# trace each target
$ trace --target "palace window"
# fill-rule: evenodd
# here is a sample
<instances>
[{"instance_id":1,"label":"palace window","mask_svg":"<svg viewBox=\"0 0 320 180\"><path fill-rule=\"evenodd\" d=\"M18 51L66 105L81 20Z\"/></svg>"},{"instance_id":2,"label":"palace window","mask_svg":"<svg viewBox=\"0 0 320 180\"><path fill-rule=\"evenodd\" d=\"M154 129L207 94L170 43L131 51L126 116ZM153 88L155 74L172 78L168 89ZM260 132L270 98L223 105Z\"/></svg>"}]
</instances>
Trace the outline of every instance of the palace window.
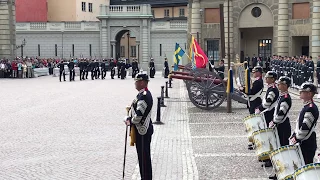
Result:
<instances>
[{"instance_id":1,"label":"palace window","mask_svg":"<svg viewBox=\"0 0 320 180\"><path fill-rule=\"evenodd\" d=\"M292 6L292 19L309 19L310 17L310 4L309 2L306 2L302 3L293 3Z\"/></svg>"},{"instance_id":2,"label":"palace window","mask_svg":"<svg viewBox=\"0 0 320 180\"><path fill-rule=\"evenodd\" d=\"M207 55L208 57L212 56L214 61L219 61L220 57L219 46L219 40L207 40Z\"/></svg>"},{"instance_id":3,"label":"palace window","mask_svg":"<svg viewBox=\"0 0 320 180\"><path fill-rule=\"evenodd\" d=\"M165 9L164 12L164 17L169 17L170 16L169 13L170 13L169 9Z\"/></svg>"},{"instance_id":4,"label":"palace window","mask_svg":"<svg viewBox=\"0 0 320 180\"><path fill-rule=\"evenodd\" d=\"M88 6L89 12L93 12L93 8L92 3L88 3Z\"/></svg>"},{"instance_id":5,"label":"palace window","mask_svg":"<svg viewBox=\"0 0 320 180\"><path fill-rule=\"evenodd\" d=\"M72 44L72 45L72 55L74 58L75 54L74 52L75 48L74 44Z\"/></svg>"},{"instance_id":6,"label":"palace window","mask_svg":"<svg viewBox=\"0 0 320 180\"><path fill-rule=\"evenodd\" d=\"M93 45L89 44L89 54L91 58L92 56L92 46Z\"/></svg>"},{"instance_id":7,"label":"palace window","mask_svg":"<svg viewBox=\"0 0 320 180\"><path fill-rule=\"evenodd\" d=\"M205 8L204 15L204 22L207 23L220 23L220 9L218 8Z\"/></svg>"},{"instance_id":8,"label":"palace window","mask_svg":"<svg viewBox=\"0 0 320 180\"><path fill-rule=\"evenodd\" d=\"M41 56L40 49L40 44L38 44L38 56Z\"/></svg>"},{"instance_id":9,"label":"palace window","mask_svg":"<svg viewBox=\"0 0 320 180\"><path fill-rule=\"evenodd\" d=\"M271 57L272 55L272 40L270 39L259 39L258 42L258 56L261 57Z\"/></svg>"},{"instance_id":10,"label":"palace window","mask_svg":"<svg viewBox=\"0 0 320 180\"><path fill-rule=\"evenodd\" d=\"M56 57L58 53L57 52L57 44L55 44L55 55Z\"/></svg>"},{"instance_id":11,"label":"palace window","mask_svg":"<svg viewBox=\"0 0 320 180\"><path fill-rule=\"evenodd\" d=\"M162 56L162 44L160 44L160 56Z\"/></svg>"},{"instance_id":12,"label":"palace window","mask_svg":"<svg viewBox=\"0 0 320 180\"><path fill-rule=\"evenodd\" d=\"M136 46L132 46L130 47L131 49L131 57L136 57Z\"/></svg>"},{"instance_id":13,"label":"palace window","mask_svg":"<svg viewBox=\"0 0 320 180\"><path fill-rule=\"evenodd\" d=\"M86 2L83 2L81 3L82 7L82 11L85 12L86 10Z\"/></svg>"},{"instance_id":14,"label":"palace window","mask_svg":"<svg viewBox=\"0 0 320 180\"><path fill-rule=\"evenodd\" d=\"M185 10L186 9L182 8L180 9L179 10L179 16L181 17L185 17Z\"/></svg>"},{"instance_id":15,"label":"palace window","mask_svg":"<svg viewBox=\"0 0 320 180\"><path fill-rule=\"evenodd\" d=\"M125 57L125 46L120 46L120 55L121 57Z\"/></svg>"}]
</instances>

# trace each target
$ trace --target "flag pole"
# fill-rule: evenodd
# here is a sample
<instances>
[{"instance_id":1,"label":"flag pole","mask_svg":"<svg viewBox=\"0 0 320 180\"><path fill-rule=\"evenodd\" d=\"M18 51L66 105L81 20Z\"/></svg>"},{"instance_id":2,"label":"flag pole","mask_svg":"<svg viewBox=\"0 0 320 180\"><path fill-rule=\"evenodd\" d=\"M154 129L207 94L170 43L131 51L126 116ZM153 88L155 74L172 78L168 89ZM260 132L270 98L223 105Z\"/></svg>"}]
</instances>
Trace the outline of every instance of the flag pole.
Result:
<instances>
[{"instance_id":1,"label":"flag pole","mask_svg":"<svg viewBox=\"0 0 320 180\"><path fill-rule=\"evenodd\" d=\"M231 67L230 56L231 55L230 50L230 0L227 1L227 7L228 5L227 9L228 23L228 71L229 71ZM232 113L231 95L231 89L228 93L227 91L227 113ZM227 78L231 78L230 76ZM228 74L230 74L229 72ZM231 79L230 80L231 82Z\"/></svg>"}]
</instances>

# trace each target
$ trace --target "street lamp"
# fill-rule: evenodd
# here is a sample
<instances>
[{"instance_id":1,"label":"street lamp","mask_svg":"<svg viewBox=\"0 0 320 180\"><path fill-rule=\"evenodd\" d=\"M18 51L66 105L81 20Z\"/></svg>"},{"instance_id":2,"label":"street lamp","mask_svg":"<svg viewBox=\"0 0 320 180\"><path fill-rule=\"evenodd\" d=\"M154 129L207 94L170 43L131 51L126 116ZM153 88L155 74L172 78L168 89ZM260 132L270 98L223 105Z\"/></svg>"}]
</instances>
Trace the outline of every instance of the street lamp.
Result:
<instances>
[{"instance_id":1,"label":"street lamp","mask_svg":"<svg viewBox=\"0 0 320 180\"><path fill-rule=\"evenodd\" d=\"M129 30L127 34L128 40L128 51L127 49L128 55L128 62L129 60L130 53L129 55L130 49L130 32Z\"/></svg>"},{"instance_id":2,"label":"street lamp","mask_svg":"<svg viewBox=\"0 0 320 180\"><path fill-rule=\"evenodd\" d=\"M23 57L23 48L26 44L28 42L24 39L22 42L22 44L18 46L16 46L16 50L17 49L21 48L21 57Z\"/></svg>"},{"instance_id":3,"label":"street lamp","mask_svg":"<svg viewBox=\"0 0 320 180\"><path fill-rule=\"evenodd\" d=\"M230 0L228 0L227 3L227 13L228 23L227 21L228 29L228 71L230 70L231 66L231 60L230 43ZM232 113L231 94L229 93L231 92L227 93L227 113ZM230 78L229 76L228 78Z\"/></svg>"},{"instance_id":4,"label":"street lamp","mask_svg":"<svg viewBox=\"0 0 320 180\"><path fill-rule=\"evenodd\" d=\"M202 35L202 31L203 17L203 9L201 9L203 8L199 9L200 15L200 29L201 37L200 41L201 41L200 43L198 39L198 42L203 49L202 44L202 38L203 40Z\"/></svg>"}]
</instances>

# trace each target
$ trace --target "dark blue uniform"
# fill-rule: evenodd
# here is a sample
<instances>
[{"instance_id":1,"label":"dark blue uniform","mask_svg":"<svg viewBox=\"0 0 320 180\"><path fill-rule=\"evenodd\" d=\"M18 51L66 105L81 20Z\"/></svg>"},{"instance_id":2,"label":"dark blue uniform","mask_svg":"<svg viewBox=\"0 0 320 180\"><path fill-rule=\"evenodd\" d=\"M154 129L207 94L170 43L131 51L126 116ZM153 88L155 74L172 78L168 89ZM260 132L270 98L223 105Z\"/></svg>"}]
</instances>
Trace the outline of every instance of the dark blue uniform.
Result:
<instances>
[{"instance_id":1,"label":"dark blue uniform","mask_svg":"<svg viewBox=\"0 0 320 180\"><path fill-rule=\"evenodd\" d=\"M249 112L250 114L254 114L255 113L255 109L260 106L262 102L261 97L260 97L263 90L263 81L261 77L260 77L254 81L249 93L247 94L249 98L248 103Z\"/></svg>"},{"instance_id":2,"label":"dark blue uniform","mask_svg":"<svg viewBox=\"0 0 320 180\"><path fill-rule=\"evenodd\" d=\"M136 135L136 147L139 163L141 179L146 180L152 180L152 168L150 151L150 147L151 139L153 132L153 127L151 117L151 111L153 104L153 99L151 94L149 90L147 88L140 90L140 91L134 100L131 107L130 114L131 119L131 123L134 127Z\"/></svg>"},{"instance_id":3,"label":"dark blue uniform","mask_svg":"<svg viewBox=\"0 0 320 180\"><path fill-rule=\"evenodd\" d=\"M291 128L290 121L288 115L289 110L290 110L292 105L292 101L290 95L287 93L281 93L277 101L277 105L275 109L273 120L273 121L276 125L281 146L289 145L289 138L291 134Z\"/></svg>"},{"instance_id":4,"label":"dark blue uniform","mask_svg":"<svg viewBox=\"0 0 320 180\"><path fill-rule=\"evenodd\" d=\"M297 142L300 143L301 148L302 152L305 162L305 164L308 164L313 163L313 159L317 148L316 136L315 127L319 116L319 112L318 108L314 102L312 101L305 103L305 104L300 114L297 123L295 131L291 137L295 137Z\"/></svg>"},{"instance_id":5,"label":"dark blue uniform","mask_svg":"<svg viewBox=\"0 0 320 180\"><path fill-rule=\"evenodd\" d=\"M265 95L264 99L263 99L261 104L258 108L264 115L267 125L273 120L274 110L277 104L277 100L279 96L279 91L275 85L276 84L270 84L272 85L268 85L268 88Z\"/></svg>"}]
</instances>

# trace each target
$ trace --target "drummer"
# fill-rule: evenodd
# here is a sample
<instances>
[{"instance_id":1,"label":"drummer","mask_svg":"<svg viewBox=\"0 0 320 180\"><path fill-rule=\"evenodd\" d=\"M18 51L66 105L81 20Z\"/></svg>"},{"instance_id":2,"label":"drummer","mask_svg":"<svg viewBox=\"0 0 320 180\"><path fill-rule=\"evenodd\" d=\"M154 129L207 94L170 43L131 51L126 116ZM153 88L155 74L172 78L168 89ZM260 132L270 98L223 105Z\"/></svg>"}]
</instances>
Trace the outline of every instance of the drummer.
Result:
<instances>
[{"instance_id":1,"label":"drummer","mask_svg":"<svg viewBox=\"0 0 320 180\"><path fill-rule=\"evenodd\" d=\"M250 114L254 114L255 112L255 110L262 102L260 95L261 96L263 89L262 71L262 67L260 66L255 66L252 71L254 76L255 80L253 83L249 93L248 94L248 102L249 112ZM245 87L240 87L240 90L244 92Z\"/></svg>"},{"instance_id":2,"label":"drummer","mask_svg":"<svg viewBox=\"0 0 320 180\"><path fill-rule=\"evenodd\" d=\"M315 85L311 83L303 83L299 89L300 93L300 97L303 101L304 105L300 113L294 133L291 135L290 140L290 144L300 143L300 145L302 152L304 158L305 164L309 164L314 162L313 161L317 147L315 127L319 116L319 112L318 108L314 102L313 99L314 95L317 93L317 89Z\"/></svg>"}]
</instances>

